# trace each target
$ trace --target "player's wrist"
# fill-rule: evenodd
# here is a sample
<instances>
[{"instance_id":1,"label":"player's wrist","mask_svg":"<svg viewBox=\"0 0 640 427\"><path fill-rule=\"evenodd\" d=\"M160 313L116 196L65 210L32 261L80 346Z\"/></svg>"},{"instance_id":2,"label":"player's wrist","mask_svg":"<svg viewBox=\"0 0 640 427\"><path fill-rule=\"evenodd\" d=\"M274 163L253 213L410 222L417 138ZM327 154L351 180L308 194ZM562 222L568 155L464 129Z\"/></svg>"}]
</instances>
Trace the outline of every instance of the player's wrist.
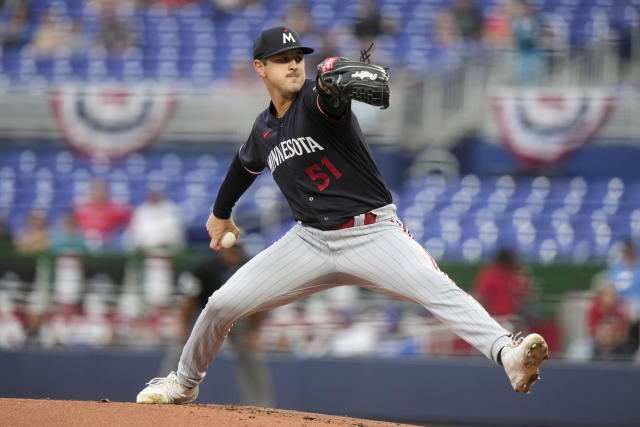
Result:
<instances>
[{"instance_id":1,"label":"player's wrist","mask_svg":"<svg viewBox=\"0 0 640 427\"><path fill-rule=\"evenodd\" d=\"M233 208L224 206L216 200L216 202L213 207L212 212L213 216L217 219L222 220L227 220L231 218L231 214Z\"/></svg>"}]
</instances>

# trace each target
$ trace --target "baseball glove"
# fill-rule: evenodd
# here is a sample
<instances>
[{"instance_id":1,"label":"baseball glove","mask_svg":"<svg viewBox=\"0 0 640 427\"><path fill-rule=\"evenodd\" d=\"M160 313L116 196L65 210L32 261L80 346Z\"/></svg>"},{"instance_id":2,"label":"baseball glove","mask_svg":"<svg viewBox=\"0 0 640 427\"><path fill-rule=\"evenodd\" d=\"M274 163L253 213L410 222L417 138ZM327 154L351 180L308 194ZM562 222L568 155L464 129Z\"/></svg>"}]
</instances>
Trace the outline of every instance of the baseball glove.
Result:
<instances>
[{"instance_id":1,"label":"baseball glove","mask_svg":"<svg viewBox=\"0 0 640 427\"><path fill-rule=\"evenodd\" d=\"M352 99L383 108L387 108L389 104L389 76L386 70L379 66L364 62L351 60L343 57L329 57L317 66L318 80L321 84L322 89L326 92L345 101Z\"/></svg>"}]
</instances>

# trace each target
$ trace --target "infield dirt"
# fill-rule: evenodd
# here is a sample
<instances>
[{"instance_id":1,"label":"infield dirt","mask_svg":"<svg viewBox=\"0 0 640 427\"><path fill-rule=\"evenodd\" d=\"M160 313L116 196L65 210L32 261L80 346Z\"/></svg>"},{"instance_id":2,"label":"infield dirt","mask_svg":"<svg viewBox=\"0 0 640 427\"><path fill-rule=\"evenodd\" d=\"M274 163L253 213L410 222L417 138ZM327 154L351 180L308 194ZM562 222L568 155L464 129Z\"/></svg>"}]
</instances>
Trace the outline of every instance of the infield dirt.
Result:
<instances>
[{"instance_id":1,"label":"infield dirt","mask_svg":"<svg viewBox=\"0 0 640 427\"><path fill-rule=\"evenodd\" d=\"M208 426L233 427L237 426L264 427L315 426L376 427L409 426L402 424L286 410L231 405L201 404L179 405L139 405L134 403L112 402L105 399L101 402L87 401L75 401L40 399L0 399L1 424L14 427L27 426L140 426Z\"/></svg>"}]
</instances>

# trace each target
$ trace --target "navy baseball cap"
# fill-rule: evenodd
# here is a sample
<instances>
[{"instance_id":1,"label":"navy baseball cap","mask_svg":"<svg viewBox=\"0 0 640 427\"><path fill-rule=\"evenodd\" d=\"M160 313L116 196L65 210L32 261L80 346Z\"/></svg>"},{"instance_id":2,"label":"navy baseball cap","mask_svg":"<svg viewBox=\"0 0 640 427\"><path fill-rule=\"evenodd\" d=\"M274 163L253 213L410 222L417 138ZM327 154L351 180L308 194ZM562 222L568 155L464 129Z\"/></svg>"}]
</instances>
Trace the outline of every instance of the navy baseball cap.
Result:
<instances>
[{"instance_id":1,"label":"navy baseball cap","mask_svg":"<svg viewBox=\"0 0 640 427\"><path fill-rule=\"evenodd\" d=\"M309 54L315 51L311 48L302 46L300 36L292 29L282 26L278 26L263 30L254 42L253 49L254 59L259 59L266 58L285 51L298 48L305 54Z\"/></svg>"}]
</instances>

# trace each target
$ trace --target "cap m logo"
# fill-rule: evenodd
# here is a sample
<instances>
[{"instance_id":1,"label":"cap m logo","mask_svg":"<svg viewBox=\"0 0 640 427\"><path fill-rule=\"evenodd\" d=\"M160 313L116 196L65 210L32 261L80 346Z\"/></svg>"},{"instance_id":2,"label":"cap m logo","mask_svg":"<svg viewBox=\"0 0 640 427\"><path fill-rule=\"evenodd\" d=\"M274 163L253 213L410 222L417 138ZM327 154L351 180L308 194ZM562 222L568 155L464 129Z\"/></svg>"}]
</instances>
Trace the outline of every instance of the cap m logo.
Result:
<instances>
[{"instance_id":1,"label":"cap m logo","mask_svg":"<svg viewBox=\"0 0 640 427\"><path fill-rule=\"evenodd\" d=\"M283 42L281 43L285 44L288 42L296 43L296 41L292 33L284 32L283 31L282 36Z\"/></svg>"}]
</instances>

